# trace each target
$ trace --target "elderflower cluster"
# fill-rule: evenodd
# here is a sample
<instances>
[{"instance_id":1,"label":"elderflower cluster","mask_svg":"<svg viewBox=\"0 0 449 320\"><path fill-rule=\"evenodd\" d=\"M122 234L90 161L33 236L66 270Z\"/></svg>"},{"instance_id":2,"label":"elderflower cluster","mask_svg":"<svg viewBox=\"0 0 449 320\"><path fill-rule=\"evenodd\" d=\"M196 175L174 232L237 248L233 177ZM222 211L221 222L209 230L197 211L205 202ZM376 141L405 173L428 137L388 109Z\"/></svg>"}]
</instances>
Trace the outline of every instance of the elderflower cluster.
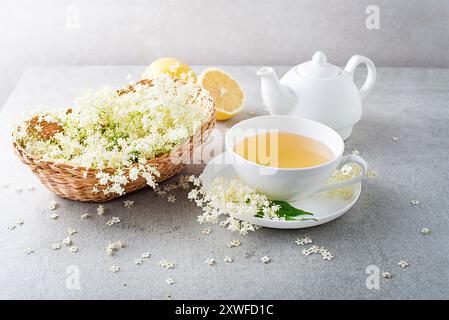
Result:
<instances>
[{"instance_id":1,"label":"elderflower cluster","mask_svg":"<svg viewBox=\"0 0 449 320\"><path fill-rule=\"evenodd\" d=\"M340 170L336 170L333 175L328 181L327 183L343 182L352 178L360 174L361 169L358 164L349 163L343 166ZM332 197L340 197L344 199L349 199L353 196L355 189L356 191L357 186L356 184L338 189L331 190L326 193Z\"/></svg>"},{"instance_id":2,"label":"elderflower cluster","mask_svg":"<svg viewBox=\"0 0 449 320\"><path fill-rule=\"evenodd\" d=\"M89 91L75 101L77 106L73 111L43 109L31 117L18 124L13 134L16 141L29 153L43 161L48 161L86 168L85 177L88 178L88 169L98 169L97 177L99 184L93 188L95 192L116 193L120 195L124 193L124 185L142 176L150 186L155 187L154 176L158 176L157 169L146 165L147 161L170 151L186 141L201 128L202 124L208 119L201 102L207 93L191 82L176 81L163 74L152 81L152 86L141 84L135 84L134 89L122 94L111 88L104 88L96 92ZM57 130L50 136L43 135L43 130L48 123L62 130ZM114 173L109 173L106 168L116 169Z\"/></svg>"},{"instance_id":3,"label":"elderflower cluster","mask_svg":"<svg viewBox=\"0 0 449 320\"><path fill-rule=\"evenodd\" d=\"M232 231L236 231L245 236L249 231L253 231L258 227L247 221L241 221L245 217L253 217L262 214L265 219L280 219L276 213L280 207L272 204L265 195L259 193L244 183L239 178L235 178L230 181L223 177L216 177L208 191L201 184L201 178L191 177L191 182L197 187L189 193L188 198L203 209L203 214L197 217L200 223L208 222L211 223L217 223L221 218L225 218L219 224L225 227Z\"/></svg>"}]
</instances>

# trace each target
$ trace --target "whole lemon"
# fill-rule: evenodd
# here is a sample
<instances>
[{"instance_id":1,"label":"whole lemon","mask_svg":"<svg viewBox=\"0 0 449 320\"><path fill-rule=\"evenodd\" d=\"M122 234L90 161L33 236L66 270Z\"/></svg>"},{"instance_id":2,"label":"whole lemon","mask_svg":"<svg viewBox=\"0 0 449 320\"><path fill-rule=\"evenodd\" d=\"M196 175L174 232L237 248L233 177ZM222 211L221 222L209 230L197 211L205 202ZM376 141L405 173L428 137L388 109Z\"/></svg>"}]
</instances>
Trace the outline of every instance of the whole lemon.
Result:
<instances>
[{"instance_id":1,"label":"whole lemon","mask_svg":"<svg viewBox=\"0 0 449 320\"><path fill-rule=\"evenodd\" d=\"M151 79L156 78L159 74L164 73L168 74L173 78L177 78L183 80L187 80L192 79L195 83L196 79L196 76L192 69L186 64L180 60L176 58L169 57L165 57L156 60L149 65L146 69L143 75L144 78Z\"/></svg>"}]
</instances>

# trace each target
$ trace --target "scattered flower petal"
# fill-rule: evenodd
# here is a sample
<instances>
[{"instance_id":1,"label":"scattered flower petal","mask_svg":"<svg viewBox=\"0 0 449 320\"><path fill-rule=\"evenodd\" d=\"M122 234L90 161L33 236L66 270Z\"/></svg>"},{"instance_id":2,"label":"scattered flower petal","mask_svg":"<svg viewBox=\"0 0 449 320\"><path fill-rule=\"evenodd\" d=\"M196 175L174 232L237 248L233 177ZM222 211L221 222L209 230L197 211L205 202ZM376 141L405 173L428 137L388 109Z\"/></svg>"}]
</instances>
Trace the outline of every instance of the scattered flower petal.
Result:
<instances>
[{"instance_id":1,"label":"scattered flower petal","mask_svg":"<svg viewBox=\"0 0 449 320\"><path fill-rule=\"evenodd\" d=\"M59 215L55 213L52 214L48 217L53 220L55 220L59 218Z\"/></svg>"},{"instance_id":2,"label":"scattered flower petal","mask_svg":"<svg viewBox=\"0 0 449 320\"><path fill-rule=\"evenodd\" d=\"M97 208L97 214L100 215L100 216L105 214L107 210L103 205L99 205Z\"/></svg>"},{"instance_id":3,"label":"scattered flower petal","mask_svg":"<svg viewBox=\"0 0 449 320\"><path fill-rule=\"evenodd\" d=\"M112 226L121 222L119 217L113 217L107 221L106 224L108 226Z\"/></svg>"},{"instance_id":4,"label":"scattered flower petal","mask_svg":"<svg viewBox=\"0 0 449 320\"><path fill-rule=\"evenodd\" d=\"M407 260L400 260L398 263L398 264L401 268L405 268L409 266L409 262L408 264Z\"/></svg>"},{"instance_id":5,"label":"scattered flower petal","mask_svg":"<svg viewBox=\"0 0 449 320\"><path fill-rule=\"evenodd\" d=\"M110 267L110 271L115 274L116 274L120 271L120 267L118 266L114 266L116 265Z\"/></svg>"},{"instance_id":6,"label":"scattered flower petal","mask_svg":"<svg viewBox=\"0 0 449 320\"><path fill-rule=\"evenodd\" d=\"M174 269L175 265L174 263L167 260L163 260L159 261L158 265L166 269Z\"/></svg>"},{"instance_id":7,"label":"scattered flower petal","mask_svg":"<svg viewBox=\"0 0 449 320\"><path fill-rule=\"evenodd\" d=\"M238 247L242 244L241 243L239 240L235 239L227 243L227 247L229 248Z\"/></svg>"},{"instance_id":8,"label":"scattered flower petal","mask_svg":"<svg viewBox=\"0 0 449 320\"><path fill-rule=\"evenodd\" d=\"M125 200L124 203L124 207L128 208L132 208L134 205L134 201L129 200Z\"/></svg>"},{"instance_id":9,"label":"scattered flower petal","mask_svg":"<svg viewBox=\"0 0 449 320\"><path fill-rule=\"evenodd\" d=\"M54 200L51 200L48 205L48 209L51 210L55 210L57 208L58 204L58 202Z\"/></svg>"},{"instance_id":10,"label":"scattered flower petal","mask_svg":"<svg viewBox=\"0 0 449 320\"><path fill-rule=\"evenodd\" d=\"M63 238L62 242L65 246L69 246L72 245L72 241L70 237L68 237L64 239Z\"/></svg>"},{"instance_id":11,"label":"scattered flower petal","mask_svg":"<svg viewBox=\"0 0 449 320\"><path fill-rule=\"evenodd\" d=\"M311 237L307 236L306 236L302 238L297 238L295 241L295 242L299 247L299 245L303 246L307 244L311 244L313 242Z\"/></svg>"},{"instance_id":12,"label":"scattered flower petal","mask_svg":"<svg viewBox=\"0 0 449 320\"><path fill-rule=\"evenodd\" d=\"M125 247L126 245L125 241L119 240L115 242L109 242L106 246L106 251L108 255L112 255L117 251L120 249Z\"/></svg>"},{"instance_id":13,"label":"scattered flower petal","mask_svg":"<svg viewBox=\"0 0 449 320\"><path fill-rule=\"evenodd\" d=\"M211 258L207 258L205 262L208 266L214 266L216 263L215 259Z\"/></svg>"}]
</instances>

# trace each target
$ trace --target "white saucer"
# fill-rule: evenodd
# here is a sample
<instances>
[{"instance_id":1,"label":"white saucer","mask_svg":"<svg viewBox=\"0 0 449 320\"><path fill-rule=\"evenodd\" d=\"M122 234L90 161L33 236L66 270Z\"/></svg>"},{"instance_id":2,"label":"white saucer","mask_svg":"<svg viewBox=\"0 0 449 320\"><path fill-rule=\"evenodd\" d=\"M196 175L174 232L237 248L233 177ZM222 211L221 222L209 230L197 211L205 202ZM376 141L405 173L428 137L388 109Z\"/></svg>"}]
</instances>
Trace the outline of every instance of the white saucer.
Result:
<instances>
[{"instance_id":1,"label":"white saucer","mask_svg":"<svg viewBox=\"0 0 449 320\"><path fill-rule=\"evenodd\" d=\"M316 194L303 199L290 202L291 205L297 208L315 214L311 217L318 220L292 221L279 221L253 217L238 217L242 219L263 227L282 229L295 229L311 227L323 224L333 220L339 217L348 211L357 201L361 193L361 183L358 183L352 197L348 199L330 197L326 193ZM203 185L206 190L210 187L212 182L216 177L221 176L230 180L237 176L232 166L224 160L227 156L226 153L222 153L211 160L206 166L203 172L202 177Z\"/></svg>"}]
</instances>

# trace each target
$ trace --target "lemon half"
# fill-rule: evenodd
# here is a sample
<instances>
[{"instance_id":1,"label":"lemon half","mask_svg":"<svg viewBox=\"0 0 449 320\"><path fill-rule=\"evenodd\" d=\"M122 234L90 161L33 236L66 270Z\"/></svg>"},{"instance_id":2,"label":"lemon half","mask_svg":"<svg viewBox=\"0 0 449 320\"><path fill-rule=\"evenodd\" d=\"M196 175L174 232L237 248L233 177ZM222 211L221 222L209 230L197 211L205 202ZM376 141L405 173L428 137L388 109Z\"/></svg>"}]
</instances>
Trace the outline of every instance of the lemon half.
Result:
<instances>
[{"instance_id":1,"label":"lemon half","mask_svg":"<svg viewBox=\"0 0 449 320\"><path fill-rule=\"evenodd\" d=\"M224 71L216 68L208 68L202 72L198 79L198 84L203 88L209 91L210 95L215 99L216 119L219 120L226 120L231 118L238 114L242 110L245 98L245 95L241 87L233 77Z\"/></svg>"}]
</instances>

